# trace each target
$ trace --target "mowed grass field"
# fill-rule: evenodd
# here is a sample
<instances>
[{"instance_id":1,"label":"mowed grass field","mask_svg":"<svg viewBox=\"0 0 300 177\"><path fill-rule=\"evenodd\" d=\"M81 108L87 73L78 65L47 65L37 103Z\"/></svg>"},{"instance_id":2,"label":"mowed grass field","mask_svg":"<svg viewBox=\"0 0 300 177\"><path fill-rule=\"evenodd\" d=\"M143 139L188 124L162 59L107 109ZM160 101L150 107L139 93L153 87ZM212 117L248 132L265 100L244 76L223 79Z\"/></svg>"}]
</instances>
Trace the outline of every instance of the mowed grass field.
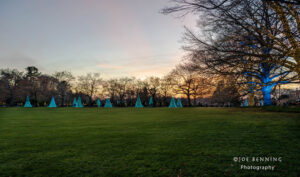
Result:
<instances>
[{"instance_id":1,"label":"mowed grass field","mask_svg":"<svg viewBox=\"0 0 300 177\"><path fill-rule=\"evenodd\" d=\"M148 108L139 109L129 108L98 109L94 108L33 108L29 109L21 108L0 108L0 176L44 176L106 176L110 177L125 176L131 177L156 176L176 177L181 176L207 176L212 177L231 176L282 176L295 177L300 176L300 113L269 112L258 109L236 108L187 108L179 109L157 108L152 109ZM234 162L232 158L237 157L282 157L282 162L255 163L251 162ZM275 171L240 170L240 164L251 165L275 165Z\"/></svg>"}]
</instances>

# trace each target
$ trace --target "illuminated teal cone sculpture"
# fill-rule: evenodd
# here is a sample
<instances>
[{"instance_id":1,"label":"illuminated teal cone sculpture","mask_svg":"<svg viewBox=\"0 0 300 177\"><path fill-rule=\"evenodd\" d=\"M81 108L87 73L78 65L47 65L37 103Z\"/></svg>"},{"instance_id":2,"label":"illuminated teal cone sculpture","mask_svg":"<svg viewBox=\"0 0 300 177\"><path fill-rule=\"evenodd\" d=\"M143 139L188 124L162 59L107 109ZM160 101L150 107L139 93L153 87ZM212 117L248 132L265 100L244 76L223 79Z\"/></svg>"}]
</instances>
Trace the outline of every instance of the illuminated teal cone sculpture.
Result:
<instances>
[{"instance_id":1,"label":"illuminated teal cone sculpture","mask_svg":"<svg viewBox=\"0 0 300 177\"><path fill-rule=\"evenodd\" d=\"M183 106L181 102L181 99L179 97L177 100L177 104L176 102L178 108L182 108Z\"/></svg>"},{"instance_id":2,"label":"illuminated teal cone sculpture","mask_svg":"<svg viewBox=\"0 0 300 177\"><path fill-rule=\"evenodd\" d=\"M169 108L177 108L177 106L174 98L172 98L170 103Z\"/></svg>"},{"instance_id":3,"label":"illuminated teal cone sculpture","mask_svg":"<svg viewBox=\"0 0 300 177\"><path fill-rule=\"evenodd\" d=\"M57 107L57 105L56 105L54 97L53 98L53 95L50 103L48 107L53 108Z\"/></svg>"},{"instance_id":4,"label":"illuminated teal cone sculpture","mask_svg":"<svg viewBox=\"0 0 300 177\"><path fill-rule=\"evenodd\" d=\"M97 106L98 108L101 107L101 103L100 99L97 99Z\"/></svg>"},{"instance_id":5,"label":"illuminated teal cone sculpture","mask_svg":"<svg viewBox=\"0 0 300 177\"><path fill-rule=\"evenodd\" d=\"M135 106L135 108L143 108L143 104L142 106L141 100L139 95L138 93L137 100Z\"/></svg>"},{"instance_id":6,"label":"illuminated teal cone sculpture","mask_svg":"<svg viewBox=\"0 0 300 177\"><path fill-rule=\"evenodd\" d=\"M24 105L25 108L33 107L32 106L30 102L29 96L27 96L26 101Z\"/></svg>"},{"instance_id":7,"label":"illuminated teal cone sculpture","mask_svg":"<svg viewBox=\"0 0 300 177\"><path fill-rule=\"evenodd\" d=\"M152 107L153 107L153 99L154 98L150 97L149 102L148 104L150 104L147 106Z\"/></svg>"},{"instance_id":8,"label":"illuminated teal cone sculpture","mask_svg":"<svg viewBox=\"0 0 300 177\"><path fill-rule=\"evenodd\" d=\"M78 107L83 108L84 107L81 101L81 98L79 96L77 100L77 105Z\"/></svg>"},{"instance_id":9,"label":"illuminated teal cone sculpture","mask_svg":"<svg viewBox=\"0 0 300 177\"><path fill-rule=\"evenodd\" d=\"M78 107L78 104L76 98L74 98L73 103L73 107Z\"/></svg>"},{"instance_id":10,"label":"illuminated teal cone sculpture","mask_svg":"<svg viewBox=\"0 0 300 177\"><path fill-rule=\"evenodd\" d=\"M248 101L248 99L246 99L244 103L244 106L248 107L249 106Z\"/></svg>"},{"instance_id":11,"label":"illuminated teal cone sculpture","mask_svg":"<svg viewBox=\"0 0 300 177\"><path fill-rule=\"evenodd\" d=\"M112 108L112 104L109 98L107 98L105 102L104 108Z\"/></svg>"}]
</instances>

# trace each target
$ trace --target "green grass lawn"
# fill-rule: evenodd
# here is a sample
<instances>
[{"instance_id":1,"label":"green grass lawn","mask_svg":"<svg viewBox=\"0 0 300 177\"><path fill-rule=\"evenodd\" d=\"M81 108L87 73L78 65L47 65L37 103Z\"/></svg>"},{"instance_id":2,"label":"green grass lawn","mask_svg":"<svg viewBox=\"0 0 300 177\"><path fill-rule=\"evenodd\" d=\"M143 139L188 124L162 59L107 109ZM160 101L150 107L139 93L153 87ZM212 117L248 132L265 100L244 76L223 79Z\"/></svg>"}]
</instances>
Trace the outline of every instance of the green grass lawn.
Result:
<instances>
[{"instance_id":1,"label":"green grass lawn","mask_svg":"<svg viewBox=\"0 0 300 177\"><path fill-rule=\"evenodd\" d=\"M107 176L126 176L130 177L147 176L160 176L173 177L182 176L207 176L211 177L232 176L282 176L295 177L300 176L300 113L291 113L260 111L260 109L218 108L191 108L177 109L159 108L151 109L117 108L109 109L85 108L81 109L67 108L33 108L29 109L21 108L0 108L0 176ZM282 157L282 162L233 162L233 156L244 157L263 157L267 156ZM275 165L275 171L240 170L240 164L251 165Z\"/></svg>"}]
</instances>

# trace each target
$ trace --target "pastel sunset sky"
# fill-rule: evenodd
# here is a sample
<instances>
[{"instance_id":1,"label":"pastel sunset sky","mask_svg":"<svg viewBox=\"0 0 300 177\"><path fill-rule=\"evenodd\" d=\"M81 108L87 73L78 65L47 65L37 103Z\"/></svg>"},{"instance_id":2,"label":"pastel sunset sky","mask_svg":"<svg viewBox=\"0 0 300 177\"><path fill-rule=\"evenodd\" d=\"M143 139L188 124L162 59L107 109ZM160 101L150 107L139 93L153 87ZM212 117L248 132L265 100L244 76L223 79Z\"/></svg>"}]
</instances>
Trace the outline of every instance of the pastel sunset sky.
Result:
<instances>
[{"instance_id":1,"label":"pastel sunset sky","mask_svg":"<svg viewBox=\"0 0 300 177\"><path fill-rule=\"evenodd\" d=\"M176 18L171 15L166 16L159 13L162 8L170 4L168 0L0 0L0 64L1 68L16 68L22 70L27 66L36 66L43 72L51 74L55 71L67 70L76 75L80 75L90 72L97 72L101 73L103 77L108 77L133 76L143 78L152 75L157 76L161 76L167 73L182 59L183 53L181 39L184 31L183 26L191 27L195 26L195 17L189 16L182 18Z\"/></svg>"}]
</instances>

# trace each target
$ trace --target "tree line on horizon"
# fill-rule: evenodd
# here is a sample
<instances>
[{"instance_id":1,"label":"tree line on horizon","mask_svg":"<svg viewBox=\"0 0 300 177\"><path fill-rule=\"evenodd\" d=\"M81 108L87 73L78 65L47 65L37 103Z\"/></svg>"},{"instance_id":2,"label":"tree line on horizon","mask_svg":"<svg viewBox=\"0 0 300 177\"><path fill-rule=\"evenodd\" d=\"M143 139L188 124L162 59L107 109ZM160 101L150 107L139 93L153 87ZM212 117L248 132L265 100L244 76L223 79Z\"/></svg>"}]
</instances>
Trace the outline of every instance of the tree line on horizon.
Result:
<instances>
[{"instance_id":1,"label":"tree line on horizon","mask_svg":"<svg viewBox=\"0 0 300 177\"><path fill-rule=\"evenodd\" d=\"M240 105L241 88L239 88L234 84L232 79L227 78L210 78L198 75L198 74L181 65L179 65L168 74L163 77L149 77L143 80L132 77L124 77L108 79L103 79L99 73L90 73L77 77L73 76L71 72L64 71L56 72L51 75L40 73L37 67L31 66L25 68L25 73L16 69L0 69L0 104L7 106L19 106L23 104L27 96L29 96L32 104L35 106L44 106L48 105L53 95L58 106L71 106L73 99L80 96L83 102L88 106L95 106L98 98L103 100L109 97L114 106L118 106L122 107L135 105L137 94L139 94L143 105L147 106L151 96L153 100L153 106L161 107L162 106L168 106L172 97L179 97L182 99L184 106L193 106L218 104L222 105L230 103L232 105Z\"/></svg>"}]
</instances>

